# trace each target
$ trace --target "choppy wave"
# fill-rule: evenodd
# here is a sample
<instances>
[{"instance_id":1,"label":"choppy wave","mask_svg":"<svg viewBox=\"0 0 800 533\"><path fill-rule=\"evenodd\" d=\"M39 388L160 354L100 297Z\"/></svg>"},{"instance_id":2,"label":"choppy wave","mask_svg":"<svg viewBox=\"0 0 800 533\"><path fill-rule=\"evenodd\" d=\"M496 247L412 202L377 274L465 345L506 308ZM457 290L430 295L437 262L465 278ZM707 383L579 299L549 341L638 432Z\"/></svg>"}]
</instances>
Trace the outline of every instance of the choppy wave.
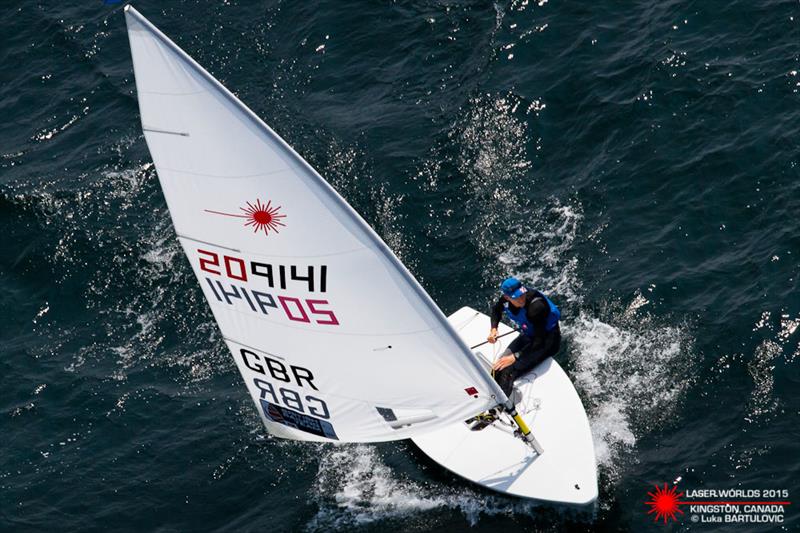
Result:
<instances>
[{"instance_id":1,"label":"choppy wave","mask_svg":"<svg viewBox=\"0 0 800 533\"><path fill-rule=\"evenodd\" d=\"M376 446L362 445L339 445L326 448L320 460L318 474L311 494L320 509L306 527L310 531L344 530L376 522L404 518L404 530L429 530L435 527L435 518L428 512L438 510L458 511L471 526L477 524L481 516L507 516L532 515L537 507L532 503L495 496L473 490L468 487L450 488L427 482L413 480L399 473L384 462Z\"/></svg>"},{"instance_id":2,"label":"choppy wave","mask_svg":"<svg viewBox=\"0 0 800 533\"><path fill-rule=\"evenodd\" d=\"M462 126L450 132L450 140L458 143L459 149L455 165L463 179L462 193L470 220L470 239L480 252L490 257L495 255L498 247L502 248L507 226L527 217L532 204L527 196L528 190L524 177L532 165L528 151L529 141L527 124L516 112L522 104L521 99L510 94L503 96L486 95L474 98L470 101Z\"/></svg>"},{"instance_id":3,"label":"choppy wave","mask_svg":"<svg viewBox=\"0 0 800 533\"><path fill-rule=\"evenodd\" d=\"M58 283L80 294L80 300L75 303L85 311L77 315L92 322L91 327L96 333L91 342L80 341L78 336L85 334L86 322L64 327L63 322L51 324L45 315L37 320L36 327L41 333L55 337L61 346L76 344L72 359L64 364L66 371L75 372L88 363L105 373L112 380L125 380L131 372L141 371L152 364L179 369L177 378L186 384L203 382L223 369L229 370L229 363L211 340L217 340L216 326L193 285L193 277L176 238L165 206L147 210L141 206L151 204L158 194L157 180L152 163L131 164L127 160L129 149L137 140L132 137L124 137L108 146L117 161L95 173L82 176L77 187L65 188L55 179L25 190L22 185L11 188L25 191L8 194L12 201L33 211L44 229L60 236L51 253L51 269ZM197 342L175 351L166 340L176 331L191 335ZM120 292L131 296L119 299Z\"/></svg>"},{"instance_id":4,"label":"choppy wave","mask_svg":"<svg viewBox=\"0 0 800 533\"><path fill-rule=\"evenodd\" d=\"M579 259L572 249L582 228L583 214L580 203L564 204L554 198L545 205L530 211L528 220L516 224L504 242L497 243L502 250L498 256L498 261L508 273L544 289L550 294L565 299L572 304L580 304L583 298L582 288L583 283L578 273Z\"/></svg>"},{"instance_id":5,"label":"choppy wave","mask_svg":"<svg viewBox=\"0 0 800 533\"><path fill-rule=\"evenodd\" d=\"M638 438L660 429L680 410L682 397L697 382L697 359L690 328L687 324L672 325L649 314L638 310L641 300L633 299L627 307L615 306L601 316L594 316L584 312L573 322L569 323L568 336L574 363L573 374L576 386L584 398L593 432L597 460L611 483L617 483L624 471L624 467L631 459Z\"/></svg>"},{"instance_id":6,"label":"choppy wave","mask_svg":"<svg viewBox=\"0 0 800 533\"><path fill-rule=\"evenodd\" d=\"M775 370L778 365L792 363L800 352L800 342L793 336L800 326L800 314L793 318L791 314L782 311L779 316L774 317L770 311L764 311L759 319L753 327L753 332L760 333L766 336L756 347L752 356L746 365L747 371L753 383L753 387L750 393L745 420L752 423L766 423L777 414L781 407L781 402L775 392Z\"/></svg>"}]
</instances>

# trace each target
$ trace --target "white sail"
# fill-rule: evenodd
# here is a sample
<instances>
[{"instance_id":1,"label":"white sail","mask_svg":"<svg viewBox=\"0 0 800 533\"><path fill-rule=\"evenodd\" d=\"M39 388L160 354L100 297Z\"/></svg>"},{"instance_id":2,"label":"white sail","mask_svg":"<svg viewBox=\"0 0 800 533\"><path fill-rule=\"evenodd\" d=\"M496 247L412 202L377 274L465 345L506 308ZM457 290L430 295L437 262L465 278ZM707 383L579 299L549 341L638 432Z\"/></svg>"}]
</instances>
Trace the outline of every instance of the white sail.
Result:
<instances>
[{"instance_id":1,"label":"white sail","mask_svg":"<svg viewBox=\"0 0 800 533\"><path fill-rule=\"evenodd\" d=\"M125 9L143 129L178 237L267 429L277 436L301 440L377 441L399 439L448 425L506 400L504 396L423 289L367 224L296 152L233 95L133 8Z\"/></svg>"}]
</instances>

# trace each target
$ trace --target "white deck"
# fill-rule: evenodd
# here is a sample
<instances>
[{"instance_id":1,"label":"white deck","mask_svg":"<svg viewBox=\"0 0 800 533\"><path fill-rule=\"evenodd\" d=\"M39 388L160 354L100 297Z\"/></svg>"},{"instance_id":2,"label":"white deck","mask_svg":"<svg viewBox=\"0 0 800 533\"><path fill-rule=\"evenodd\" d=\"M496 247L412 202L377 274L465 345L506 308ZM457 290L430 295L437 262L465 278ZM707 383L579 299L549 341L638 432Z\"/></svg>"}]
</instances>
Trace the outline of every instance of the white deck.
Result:
<instances>
[{"instance_id":1,"label":"white deck","mask_svg":"<svg viewBox=\"0 0 800 533\"><path fill-rule=\"evenodd\" d=\"M450 426L412 439L423 452L452 472L487 488L525 498L578 505L594 503L598 495L596 465L592 437L586 413L570 379L554 359L550 358L515 383L521 395L516 406L544 450L541 457L512 433L513 427L497 422L481 431L471 431L462 420ZM489 317L465 306L448 318L469 347L485 340L489 330ZM489 365L496 347L499 354L517 335L513 333L498 341L495 346L487 344L476 349ZM500 335L512 330L502 323L499 329Z\"/></svg>"}]
</instances>

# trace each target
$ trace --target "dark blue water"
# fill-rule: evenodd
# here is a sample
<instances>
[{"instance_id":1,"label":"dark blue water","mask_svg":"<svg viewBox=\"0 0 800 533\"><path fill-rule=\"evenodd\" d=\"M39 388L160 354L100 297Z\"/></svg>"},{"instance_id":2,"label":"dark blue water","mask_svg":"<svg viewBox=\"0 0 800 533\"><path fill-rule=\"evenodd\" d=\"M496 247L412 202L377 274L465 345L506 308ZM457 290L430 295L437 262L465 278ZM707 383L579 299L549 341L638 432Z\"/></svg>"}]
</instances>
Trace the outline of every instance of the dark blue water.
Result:
<instances>
[{"instance_id":1,"label":"dark blue water","mask_svg":"<svg viewBox=\"0 0 800 533\"><path fill-rule=\"evenodd\" d=\"M279 441L266 435L176 240L140 128L133 76L121 4L3 1L0 58L0 509L1 530L466 530L585 531L720 530L682 517L670 525L654 525L644 503L656 483L685 488L787 489L791 500L800 494L800 371L800 266L800 4L794 1L596 2L569 1L263 2L140 1L136 6L298 149L376 229L448 314L463 305L485 308L502 278L513 273L549 292L565 311L565 344L559 359L573 378L590 415L600 472L600 498L595 515L578 516L485 492L444 472L406 442L335 446ZM782 525L727 525L727 531L799 530L800 516L791 504Z\"/></svg>"}]
</instances>

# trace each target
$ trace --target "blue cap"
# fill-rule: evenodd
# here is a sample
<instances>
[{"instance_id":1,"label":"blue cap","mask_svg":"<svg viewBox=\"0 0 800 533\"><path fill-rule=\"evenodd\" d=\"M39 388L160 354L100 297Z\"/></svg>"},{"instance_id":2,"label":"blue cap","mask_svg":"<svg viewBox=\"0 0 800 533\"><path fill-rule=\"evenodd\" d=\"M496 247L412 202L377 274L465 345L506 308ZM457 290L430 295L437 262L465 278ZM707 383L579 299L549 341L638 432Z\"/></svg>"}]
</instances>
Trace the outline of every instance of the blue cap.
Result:
<instances>
[{"instance_id":1,"label":"blue cap","mask_svg":"<svg viewBox=\"0 0 800 533\"><path fill-rule=\"evenodd\" d=\"M501 285L501 290L503 294L511 298L517 298L526 293L527 291L526 289L519 280L513 277L508 277Z\"/></svg>"}]
</instances>

